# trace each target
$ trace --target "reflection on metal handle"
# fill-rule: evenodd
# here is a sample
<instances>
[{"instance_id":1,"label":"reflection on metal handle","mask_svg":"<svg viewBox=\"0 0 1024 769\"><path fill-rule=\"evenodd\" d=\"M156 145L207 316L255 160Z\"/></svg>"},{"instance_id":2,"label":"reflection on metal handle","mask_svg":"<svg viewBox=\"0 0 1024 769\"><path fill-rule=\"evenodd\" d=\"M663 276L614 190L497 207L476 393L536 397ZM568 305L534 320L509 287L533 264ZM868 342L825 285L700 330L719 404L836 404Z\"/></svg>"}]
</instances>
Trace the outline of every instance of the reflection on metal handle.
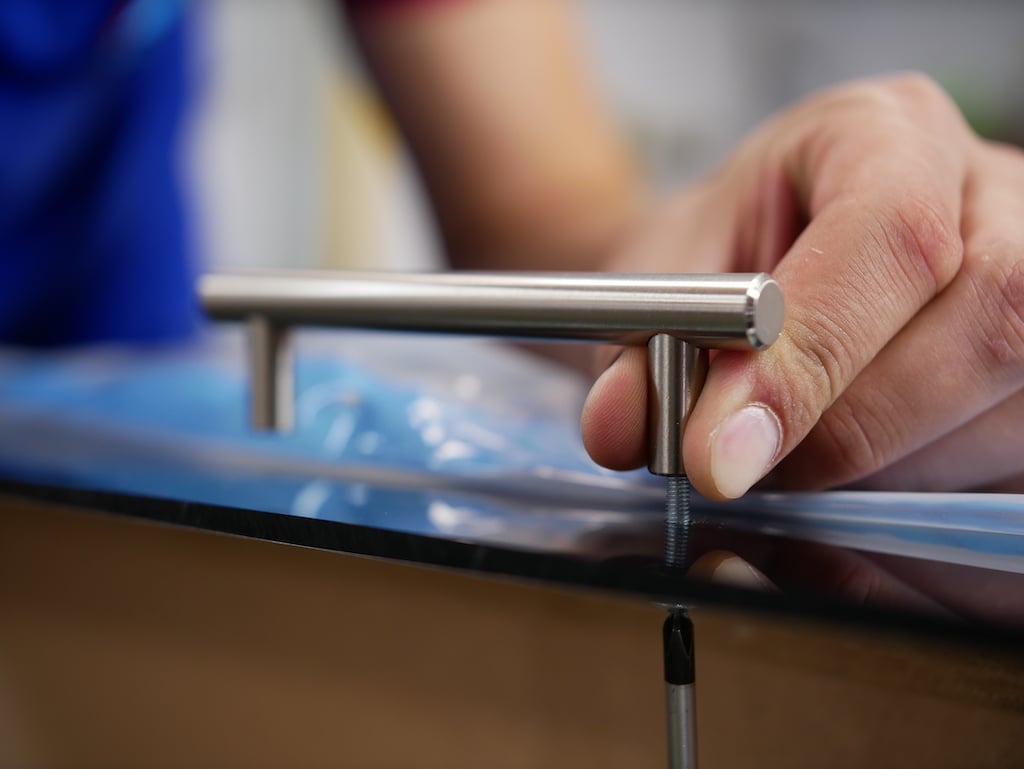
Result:
<instances>
[{"instance_id":1,"label":"reflection on metal handle","mask_svg":"<svg viewBox=\"0 0 1024 769\"><path fill-rule=\"evenodd\" d=\"M390 273L338 272L316 273L215 274L202 277L199 289L203 306L214 319L250 321L252 330L254 391L263 397L253 400L257 425L283 427L282 395L290 390L288 367L282 363L284 332L293 324L604 342L632 345L646 344L653 335L667 335L699 347L758 350L773 343L783 328L783 302L779 286L766 274L640 275L532 273ZM265 378L277 372L278 384L268 383Z\"/></svg>"}]
</instances>

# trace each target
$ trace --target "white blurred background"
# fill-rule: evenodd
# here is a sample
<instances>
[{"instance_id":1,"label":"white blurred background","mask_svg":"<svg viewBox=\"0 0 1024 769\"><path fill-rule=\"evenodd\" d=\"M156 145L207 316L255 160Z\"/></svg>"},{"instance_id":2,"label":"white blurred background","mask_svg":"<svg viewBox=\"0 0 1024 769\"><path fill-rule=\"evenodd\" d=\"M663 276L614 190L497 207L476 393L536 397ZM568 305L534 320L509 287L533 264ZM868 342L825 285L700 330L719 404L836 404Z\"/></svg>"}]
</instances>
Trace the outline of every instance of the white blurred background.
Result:
<instances>
[{"instance_id":1,"label":"white blurred background","mask_svg":"<svg viewBox=\"0 0 1024 769\"><path fill-rule=\"evenodd\" d=\"M205 0L201 8L200 71L203 76L189 151L189 169L206 263L220 267L338 267L403 269L428 268L441 263L413 171L386 114L363 77L332 0ZM844 2L820 0L578 0L594 67L611 108L643 159L654 184L668 188L714 167L737 140L773 111L822 86L865 75L904 69L924 70L946 86L982 134L1024 143L1024 2Z\"/></svg>"}]
</instances>

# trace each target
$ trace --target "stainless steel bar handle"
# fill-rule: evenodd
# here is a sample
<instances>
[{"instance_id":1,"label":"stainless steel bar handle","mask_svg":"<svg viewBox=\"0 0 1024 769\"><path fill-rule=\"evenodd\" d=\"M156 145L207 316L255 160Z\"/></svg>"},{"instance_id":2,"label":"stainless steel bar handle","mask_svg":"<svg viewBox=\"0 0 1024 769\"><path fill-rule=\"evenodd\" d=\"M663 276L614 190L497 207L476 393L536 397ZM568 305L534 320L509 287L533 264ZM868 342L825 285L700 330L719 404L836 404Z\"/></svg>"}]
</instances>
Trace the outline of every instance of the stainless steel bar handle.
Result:
<instances>
[{"instance_id":1,"label":"stainless steel bar handle","mask_svg":"<svg viewBox=\"0 0 1024 769\"><path fill-rule=\"evenodd\" d=\"M549 339L599 341L621 344L645 344L654 333L665 332L701 347L759 349L772 343L782 329L782 292L769 276L762 274L675 275L640 275L533 273L332 273L209 274L200 280L200 295L207 314L216 319L241 320L258 314L279 325L314 325Z\"/></svg>"},{"instance_id":2,"label":"stainless steel bar handle","mask_svg":"<svg viewBox=\"0 0 1024 769\"><path fill-rule=\"evenodd\" d=\"M206 312L214 319L249 321L252 348L253 420L256 427L286 429L290 426L290 409L282 403L291 388L286 330L293 325L327 326L644 345L653 337L666 335L696 347L757 350L772 344L782 330L784 311L782 294L776 282L764 274L646 275L531 273L379 273L364 272L290 273L210 274L201 278L198 291ZM676 473L681 456L677 450L680 409L664 399L661 421L654 433L667 437L660 443L672 460L660 464L656 473ZM660 362L657 372L662 391L678 392L675 371L666 381ZM683 417L693 401L687 396Z\"/></svg>"}]
</instances>

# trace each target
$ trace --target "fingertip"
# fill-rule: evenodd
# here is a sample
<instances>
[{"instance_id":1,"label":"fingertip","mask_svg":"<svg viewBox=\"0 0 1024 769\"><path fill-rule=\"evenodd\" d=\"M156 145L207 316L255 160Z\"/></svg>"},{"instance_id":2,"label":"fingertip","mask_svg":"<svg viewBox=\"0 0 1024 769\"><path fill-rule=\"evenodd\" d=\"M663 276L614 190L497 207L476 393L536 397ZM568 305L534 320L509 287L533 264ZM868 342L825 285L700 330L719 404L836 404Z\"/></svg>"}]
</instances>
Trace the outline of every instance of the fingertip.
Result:
<instances>
[{"instance_id":1,"label":"fingertip","mask_svg":"<svg viewBox=\"0 0 1024 769\"><path fill-rule=\"evenodd\" d=\"M627 470L642 466L646 460L647 450L645 441L647 401L646 358L644 348L627 348L596 380L585 402L581 416L581 431L585 448L596 463L613 470Z\"/></svg>"},{"instance_id":2,"label":"fingertip","mask_svg":"<svg viewBox=\"0 0 1024 769\"><path fill-rule=\"evenodd\" d=\"M779 417L764 403L751 403L728 415L719 425L711 436L710 455L710 470L711 480L724 497L735 499L743 495L771 469L779 453L782 443L782 426Z\"/></svg>"}]
</instances>

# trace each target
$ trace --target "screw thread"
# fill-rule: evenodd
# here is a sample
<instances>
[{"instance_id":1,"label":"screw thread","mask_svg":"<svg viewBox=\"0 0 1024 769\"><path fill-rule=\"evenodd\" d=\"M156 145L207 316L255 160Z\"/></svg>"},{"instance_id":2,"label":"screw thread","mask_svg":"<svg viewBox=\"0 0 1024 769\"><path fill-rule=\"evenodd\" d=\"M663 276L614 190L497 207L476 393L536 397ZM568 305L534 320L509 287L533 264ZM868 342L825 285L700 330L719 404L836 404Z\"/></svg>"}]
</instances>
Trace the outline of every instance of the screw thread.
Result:
<instances>
[{"instance_id":1,"label":"screw thread","mask_svg":"<svg viewBox=\"0 0 1024 769\"><path fill-rule=\"evenodd\" d=\"M690 481L685 475L669 476L666 497L666 530L665 561L668 566L674 568L684 568L687 564L689 527L690 529Z\"/></svg>"}]
</instances>

